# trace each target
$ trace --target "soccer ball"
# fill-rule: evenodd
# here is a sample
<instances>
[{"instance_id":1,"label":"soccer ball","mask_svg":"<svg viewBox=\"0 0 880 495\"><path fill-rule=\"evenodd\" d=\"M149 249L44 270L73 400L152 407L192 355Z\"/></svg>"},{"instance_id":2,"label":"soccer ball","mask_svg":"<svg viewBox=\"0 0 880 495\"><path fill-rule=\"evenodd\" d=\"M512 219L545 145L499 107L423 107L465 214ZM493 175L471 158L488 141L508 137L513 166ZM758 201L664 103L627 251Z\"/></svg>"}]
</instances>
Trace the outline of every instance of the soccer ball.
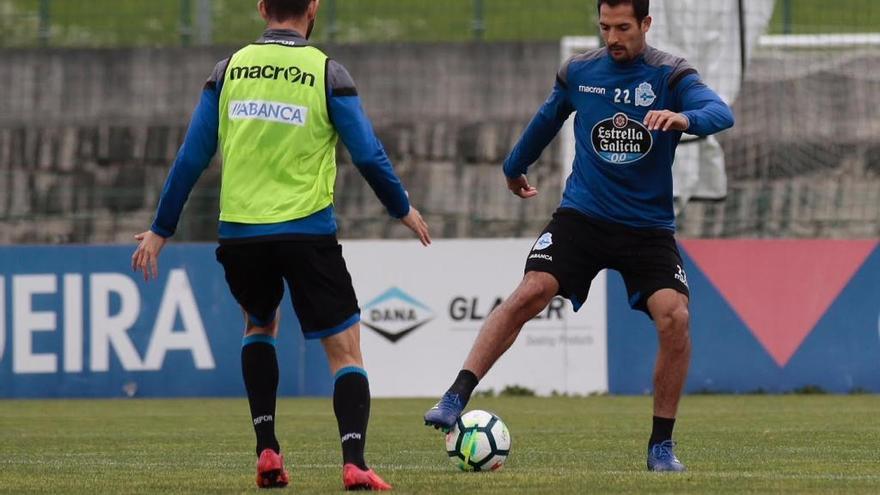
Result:
<instances>
[{"instance_id":1,"label":"soccer ball","mask_svg":"<svg viewBox=\"0 0 880 495\"><path fill-rule=\"evenodd\" d=\"M454 464L464 471L494 471L499 469L503 466L510 451L511 439L507 428L500 418L489 412L478 410L472 410L462 415L457 421L455 425L446 435L446 452Z\"/></svg>"}]
</instances>

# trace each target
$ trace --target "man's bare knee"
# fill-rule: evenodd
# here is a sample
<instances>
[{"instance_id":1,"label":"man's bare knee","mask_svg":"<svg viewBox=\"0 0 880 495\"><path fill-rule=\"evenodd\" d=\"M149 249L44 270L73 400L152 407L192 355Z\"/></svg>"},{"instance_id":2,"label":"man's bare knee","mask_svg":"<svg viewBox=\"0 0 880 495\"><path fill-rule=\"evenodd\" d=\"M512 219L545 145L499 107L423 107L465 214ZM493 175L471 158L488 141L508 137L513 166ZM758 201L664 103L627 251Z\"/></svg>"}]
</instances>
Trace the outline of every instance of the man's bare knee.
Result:
<instances>
[{"instance_id":1,"label":"man's bare knee","mask_svg":"<svg viewBox=\"0 0 880 495\"><path fill-rule=\"evenodd\" d=\"M521 283L509 300L514 309L520 309L526 313L531 315L530 318L537 314L545 308L557 293L559 289L558 283L552 275L540 272L528 272Z\"/></svg>"},{"instance_id":2,"label":"man's bare knee","mask_svg":"<svg viewBox=\"0 0 880 495\"><path fill-rule=\"evenodd\" d=\"M690 341L689 330L689 312L686 306L680 305L671 308L667 311L660 314L656 320L661 346L666 350L673 352L685 352L689 346Z\"/></svg>"},{"instance_id":3,"label":"man's bare knee","mask_svg":"<svg viewBox=\"0 0 880 495\"><path fill-rule=\"evenodd\" d=\"M680 331L689 329L689 311L687 307L683 305L671 307L668 311L661 313L657 326L664 330Z\"/></svg>"}]
</instances>

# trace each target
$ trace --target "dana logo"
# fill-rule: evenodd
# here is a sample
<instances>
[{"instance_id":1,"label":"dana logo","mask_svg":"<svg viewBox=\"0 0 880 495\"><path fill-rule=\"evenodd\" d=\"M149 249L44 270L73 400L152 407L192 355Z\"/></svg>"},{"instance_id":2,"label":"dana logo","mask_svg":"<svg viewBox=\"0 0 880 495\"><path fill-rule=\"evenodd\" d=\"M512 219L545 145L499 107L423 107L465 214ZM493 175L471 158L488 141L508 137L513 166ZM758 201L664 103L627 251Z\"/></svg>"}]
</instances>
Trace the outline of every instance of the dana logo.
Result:
<instances>
[{"instance_id":1,"label":"dana logo","mask_svg":"<svg viewBox=\"0 0 880 495\"><path fill-rule=\"evenodd\" d=\"M229 105L229 118L232 120L261 120L299 126L305 126L308 113L308 108L278 102L258 101L253 101L232 101Z\"/></svg>"},{"instance_id":2,"label":"dana logo","mask_svg":"<svg viewBox=\"0 0 880 495\"><path fill-rule=\"evenodd\" d=\"M390 289L366 305L362 317L362 324L388 340L394 343L426 324L434 318L434 314L428 307L396 287Z\"/></svg>"},{"instance_id":3,"label":"dana logo","mask_svg":"<svg viewBox=\"0 0 880 495\"><path fill-rule=\"evenodd\" d=\"M593 150L606 162L617 164L626 164L634 162L644 157L651 151L653 144L653 138L650 132L640 122L631 119L625 114L621 112L616 114L611 118L598 122L591 131Z\"/></svg>"},{"instance_id":4,"label":"dana logo","mask_svg":"<svg viewBox=\"0 0 880 495\"><path fill-rule=\"evenodd\" d=\"M647 82L644 82L636 88L635 95L635 106L649 107L655 102L656 97L651 84Z\"/></svg>"},{"instance_id":5,"label":"dana logo","mask_svg":"<svg viewBox=\"0 0 880 495\"><path fill-rule=\"evenodd\" d=\"M549 247L553 244L552 237L552 233L548 233L550 232L544 234L538 239L533 248L533 251L538 251L543 250Z\"/></svg>"}]
</instances>

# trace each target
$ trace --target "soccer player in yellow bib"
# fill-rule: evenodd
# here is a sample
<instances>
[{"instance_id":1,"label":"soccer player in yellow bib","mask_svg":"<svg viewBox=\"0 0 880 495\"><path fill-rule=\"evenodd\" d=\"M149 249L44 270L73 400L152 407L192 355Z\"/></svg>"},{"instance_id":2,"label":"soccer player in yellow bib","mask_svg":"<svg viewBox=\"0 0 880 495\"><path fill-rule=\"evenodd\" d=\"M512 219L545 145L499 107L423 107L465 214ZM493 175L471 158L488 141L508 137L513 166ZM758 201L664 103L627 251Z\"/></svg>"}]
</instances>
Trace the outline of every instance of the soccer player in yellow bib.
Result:
<instances>
[{"instance_id":1,"label":"soccer player in yellow bib","mask_svg":"<svg viewBox=\"0 0 880 495\"><path fill-rule=\"evenodd\" d=\"M278 373L275 342L278 330L278 309L286 283L305 338L321 340L335 378L333 402L343 450L343 481L346 489L388 490L392 487L365 465L364 450L370 405L370 392L360 350L359 307L337 238L333 201L336 172L335 144L341 136L357 167L392 216L399 219L427 246L431 241L427 225L411 202L363 111L354 82L345 68L308 43L319 7L319 0L261 0L257 6L268 27L260 39L217 64L206 84L183 145L167 179L151 229L135 237L140 243L132 258L133 269L143 272L145 278L156 277L159 253L174 232L185 201L202 171L208 166L219 145L223 159L218 258L231 291L245 313L246 328L240 357L257 441L257 485L262 488L287 486L289 481L274 428Z\"/></svg>"}]
</instances>

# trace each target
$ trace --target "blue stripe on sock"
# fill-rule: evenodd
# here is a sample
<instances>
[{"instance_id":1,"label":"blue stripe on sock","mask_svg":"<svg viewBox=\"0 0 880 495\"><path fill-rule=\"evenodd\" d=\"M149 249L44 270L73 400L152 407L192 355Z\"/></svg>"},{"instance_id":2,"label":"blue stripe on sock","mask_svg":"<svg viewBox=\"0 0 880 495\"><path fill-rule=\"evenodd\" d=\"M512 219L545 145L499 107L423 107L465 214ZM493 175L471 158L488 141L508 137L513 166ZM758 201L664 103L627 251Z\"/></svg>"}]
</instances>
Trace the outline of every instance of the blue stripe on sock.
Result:
<instances>
[{"instance_id":1,"label":"blue stripe on sock","mask_svg":"<svg viewBox=\"0 0 880 495\"><path fill-rule=\"evenodd\" d=\"M244 337L242 343L242 347L255 343L265 343L275 347L276 343L276 339L270 335L260 334L252 334L252 335Z\"/></svg>"},{"instance_id":2,"label":"blue stripe on sock","mask_svg":"<svg viewBox=\"0 0 880 495\"><path fill-rule=\"evenodd\" d=\"M367 378L367 373L363 368L356 366L348 366L350 367L345 367L336 372L334 376L334 381L345 375L353 373L360 374Z\"/></svg>"}]
</instances>

